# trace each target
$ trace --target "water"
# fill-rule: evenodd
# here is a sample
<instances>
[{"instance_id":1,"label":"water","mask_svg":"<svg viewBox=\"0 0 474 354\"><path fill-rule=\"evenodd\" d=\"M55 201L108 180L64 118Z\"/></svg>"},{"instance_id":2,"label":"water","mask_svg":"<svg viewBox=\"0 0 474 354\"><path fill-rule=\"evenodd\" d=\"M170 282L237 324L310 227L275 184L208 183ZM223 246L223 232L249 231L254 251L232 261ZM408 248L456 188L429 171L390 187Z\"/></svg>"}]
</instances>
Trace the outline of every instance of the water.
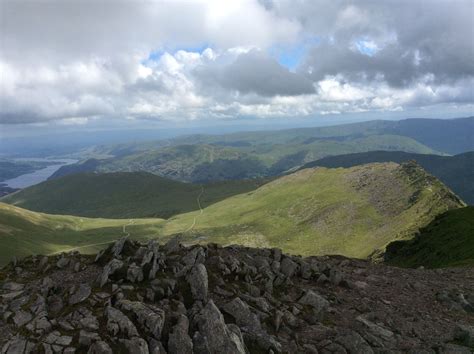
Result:
<instances>
[{"instance_id":1,"label":"water","mask_svg":"<svg viewBox=\"0 0 474 354\"><path fill-rule=\"evenodd\" d=\"M67 165L77 162L77 160L69 159L64 159L56 160L58 159L34 158L19 158L15 161L50 161L56 163L45 168L29 173L7 180L0 182L3 185L5 185L11 188L17 188L21 189L37 184L46 180L55 172L61 167Z\"/></svg>"}]
</instances>

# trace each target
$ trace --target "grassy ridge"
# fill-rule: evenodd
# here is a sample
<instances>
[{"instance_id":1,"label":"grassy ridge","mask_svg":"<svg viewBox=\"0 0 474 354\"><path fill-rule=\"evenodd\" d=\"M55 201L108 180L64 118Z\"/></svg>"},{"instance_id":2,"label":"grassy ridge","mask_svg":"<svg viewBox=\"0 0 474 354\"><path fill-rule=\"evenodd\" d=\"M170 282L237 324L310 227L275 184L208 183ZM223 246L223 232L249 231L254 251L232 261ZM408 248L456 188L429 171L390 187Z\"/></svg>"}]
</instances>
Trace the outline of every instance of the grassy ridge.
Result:
<instances>
[{"instance_id":1,"label":"grassy ridge","mask_svg":"<svg viewBox=\"0 0 474 354\"><path fill-rule=\"evenodd\" d=\"M151 217L168 218L173 215L199 209L199 204L204 207L234 195L254 190L263 184L266 180L248 180L219 182L203 185L185 183L164 178L145 172L138 172L132 173L123 172L100 174L88 173L76 174L46 181L2 198L3 202L31 210L53 214L63 214L90 217L113 218L138 218Z\"/></svg>"},{"instance_id":2,"label":"grassy ridge","mask_svg":"<svg viewBox=\"0 0 474 354\"><path fill-rule=\"evenodd\" d=\"M469 207L448 211L440 215L428 225L412 240L394 242L388 245L386 256L386 262L393 265L408 267L416 267L423 266L431 268L467 265L474 265L474 207Z\"/></svg>"},{"instance_id":3,"label":"grassy ridge","mask_svg":"<svg viewBox=\"0 0 474 354\"><path fill-rule=\"evenodd\" d=\"M474 171L474 152L468 152L452 156L444 156L408 153L399 151L371 151L373 152L357 153L326 157L306 164L301 168L310 168L319 166L331 168L343 167L346 168L368 163L381 162L393 162L400 163L414 160L424 168L424 169L438 178L469 204L474 204Z\"/></svg>"},{"instance_id":4,"label":"grassy ridge","mask_svg":"<svg viewBox=\"0 0 474 354\"><path fill-rule=\"evenodd\" d=\"M164 240L175 234L181 234L187 243L216 242L226 245L234 243L252 246L280 247L286 252L305 255L338 254L364 258L384 248L386 244L398 239L409 239L418 228L425 226L438 214L451 209L460 207L464 204L437 180L424 172L419 166L412 164L399 165L394 163L362 165L348 169L328 169L324 168L308 169L277 179L255 190L234 196L211 205L203 210L177 215L168 220L156 219L110 220L40 214L0 203L1 237L0 262L6 262L13 254L46 253L92 244L80 251L93 252L102 247L101 243L123 236L123 226L131 237L140 239L159 238Z\"/></svg>"}]
</instances>

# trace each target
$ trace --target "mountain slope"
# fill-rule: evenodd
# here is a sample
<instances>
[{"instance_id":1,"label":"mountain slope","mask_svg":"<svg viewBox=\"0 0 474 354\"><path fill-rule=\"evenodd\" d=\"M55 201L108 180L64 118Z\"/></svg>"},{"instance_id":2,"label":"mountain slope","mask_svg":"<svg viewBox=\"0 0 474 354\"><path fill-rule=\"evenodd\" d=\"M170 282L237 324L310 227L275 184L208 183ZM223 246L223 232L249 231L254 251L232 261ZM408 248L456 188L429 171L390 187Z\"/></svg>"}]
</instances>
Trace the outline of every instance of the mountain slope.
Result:
<instances>
[{"instance_id":1,"label":"mountain slope","mask_svg":"<svg viewBox=\"0 0 474 354\"><path fill-rule=\"evenodd\" d=\"M157 219L136 219L126 220L98 219L42 214L0 203L0 261L6 261L13 255L23 255L31 253L46 253L80 247L81 252L95 252L108 242L125 234L140 240L157 239L165 240L179 233L187 243L202 243L237 244L261 247L278 247L287 252L304 255L339 254L359 258L363 258L383 252L385 246L394 240L411 238L418 229L425 226L444 211L461 207L466 205L440 182L415 164L376 163L347 169L306 169L270 182L253 191L237 195L213 204L202 210L174 216L167 220Z\"/></svg>"},{"instance_id":2,"label":"mountain slope","mask_svg":"<svg viewBox=\"0 0 474 354\"><path fill-rule=\"evenodd\" d=\"M192 184L175 181L144 172L121 172L100 174L88 173L75 174L44 182L9 195L1 199L4 202L35 211L56 214L64 214L90 217L113 218L128 218L151 217L167 218L173 215L196 210L234 195L247 192L257 188L265 182L264 180L252 180L232 181L201 185Z\"/></svg>"},{"instance_id":3,"label":"mountain slope","mask_svg":"<svg viewBox=\"0 0 474 354\"><path fill-rule=\"evenodd\" d=\"M390 264L399 266L416 267L423 266L432 268L437 267L446 267L464 265L474 265L474 207L468 207L449 211L440 215L428 225L412 240L391 242L387 247L387 251L385 255L386 262Z\"/></svg>"},{"instance_id":4,"label":"mountain slope","mask_svg":"<svg viewBox=\"0 0 474 354\"><path fill-rule=\"evenodd\" d=\"M414 163L400 165L393 163L361 165L348 169L330 169L322 168L302 170L269 183L252 192L232 197L207 207L202 214L194 212L173 217L164 226L164 233L169 234L182 232L184 225L195 225L185 233L186 240L193 241L246 244L252 246L275 246L292 253L305 255L338 254L354 257L366 257L377 251L383 250L386 244L397 239L410 238L418 228L427 225L438 213L466 205L440 182Z\"/></svg>"},{"instance_id":5,"label":"mountain slope","mask_svg":"<svg viewBox=\"0 0 474 354\"><path fill-rule=\"evenodd\" d=\"M374 152L358 153L343 155L331 156L305 164L300 169L316 167L318 166L332 168L342 167L346 168L369 163L380 162L393 162L400 163L414 160L424 168L428 172L438 178L469 204L474 204L474 152L469 152L453 156L445 156L422 154L416 154L397 151L372 151Z\"/></svg>"}]
</instances>

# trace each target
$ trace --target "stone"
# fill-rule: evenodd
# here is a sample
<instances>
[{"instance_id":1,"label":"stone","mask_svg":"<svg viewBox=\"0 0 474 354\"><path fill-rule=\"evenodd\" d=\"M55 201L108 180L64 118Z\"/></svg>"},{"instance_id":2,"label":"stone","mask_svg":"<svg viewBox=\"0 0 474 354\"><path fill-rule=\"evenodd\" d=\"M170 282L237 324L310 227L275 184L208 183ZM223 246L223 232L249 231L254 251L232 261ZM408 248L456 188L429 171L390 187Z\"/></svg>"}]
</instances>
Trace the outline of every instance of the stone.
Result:
<instances>
[{"instance_id":1,"label":"stone","mask_svg":"<svg viewBox=\"0 0 474 354\"><path fill-rule=\"evenodd\" d=\"M148 344L147 343L143 338L136 337L129 340L125 339L121 339L119 342L124 346L127 353L140 354L149 354Z\"/></svg>"},{"instance_id":2,"label":"stone","mask_svg":"<svg viewBox=\"0 0 474 354\"><path fill-rule=\"evenodd\" d=\"M133 283L140 282L142 282L144 278L142 268L141 268L134 263L130 265L127 271L127 280Z\"/></svg>"},{"instance_id":3,"label":"stone","mask_svg":"<svg viewBox=\"0 0 474 354\"><path fill-rule=\"evenodd\" d=\"M205 307L200 311L196 319L198 329L200 333L206 340L208 349L210 354L233 353L245 353L245 346L242 340L232 331L228 328L224 321L224 317L212 300L209 300Z\"/></svg>"},{"instance_id":4,"label":"stone","mask_svg":"<svg viewBox=\"0 0 474 354\"><path fill-rule=\"evenodd\" d=\"M110 306L106 308L105 313L107 320L107 327L106 325L108 331L111 335L116 336L119 334L127 336L128 338L132 338L138 336L138 332L135 326L126 315L119 310Z\"/></svg>"},{"instance_id":5,"label":"stone","mask_svg":"<svg viewBox=\"0 0 474 354\"><path fill-rule=\"evenodd\" d=\"M81 330L79 334L79 338L78 342L80 346L83 346L89 348L93 342L98 341L101 339L99 335L98 334L94 332L90 332L83 330Z\"/></svg>"},{"instance_id":6,"label":"stone","mask_svg":"<svg viewBox=\"0 0 474 354\"><path fill-rule=\"evenodd\" d=\"M288 257L284 257L280 265L280 270L286 277L290 278L295 275L295 274L298 269L298 264L292 260Z\"/></svg>"},{"instance_id":7,"label":"stone","mask_svg":"<svg viewBox=\"0 0 474 354\"><path fill-rule=\"evenodd\" d=\"M236 320L236 324L240 327L246 327L247 331L257 331L261 330L261 325L259 320L257 316L251 312L248 305L239 298L237 297L223 307L223 311L231 315Z\"/></svg>"},{"instance_id":8,"label":"stone","mask_svg":"<svg viewBox=\"0 0 474 354\"><path fill-rule=\"evenodd\" d=\"M329 303L325 298L318 294L317 294L311 290L308 290L298 301L298 303L311 306L316 316L319 317L323 316L329 307Z\"/></svg>"},{"instance_id":9,"label":"stone","mask_svg":"<svg viewBox=\"0 0 474 354\"><path fill-rule=\"evenodd\" d=\"M32 314L26 311L22 310L17 310L19 311L16 311L13 317L13 321L15 325L15 326L20 327L31 321L33 317Z\"/></svg>"},{"instance_id":10,"label":"stone","mask_svg":"<svg viewBox=\"0 0 474 354\"><path fill-rule=\"evenodd\" d=\"M195 301L203 301L203 302L207 301L208 293L208 276L206 268L203 263L199 263L194 266L189 274L188 273L187 280L191 288L191 292Z\"/></svg>"},{"instance_id":11,"label":"stone","mask_svg":"<svg viewBox=\"0 0 474 354\"><path fill-rule=\"evenodd\" d=\"M57 267L61 269L67 268L66 267L69 265L70 261L71 260L65 257L61 257L56 264Z\"/></svg>"},{"instance_id":12,"label":"stone","mask_svg":"<svg viewBox=\"0 0 474 354\"><path fill-rule=\"evenodd\" d=\"M455 327L454 332L454 339L466 346L474 348L474 326L460 325L460 324Z\"/></svg>"},{"instance_id":13,"label":"stone","mask_svg":"<svg viewBox=\"0 0 474 354\"><path fill-rule=\"evenodd\" d=\"M172 238L163 246L163 248L166 254L169 254L174 253L179 251L181 247L180 239L182 239L178 236L176 236Z\"/></svg>"},{"instance_id":14,"label":"stone","mask_svg":"<svg viewBox=\"0 0 474 354\"><path fill-rule=\"evenodd\" d=\"M193 343L192 339L188 336L189 326L189 322L188 318L184 315L180 315L178 318L177 323L173 328L169 336L168 345L168 354L193 354Z\"/></svg>"},{"instance_id":15,"label":"stone","mask_svg":"<svg viewBox=\"0 0 474 354\"><path fill-rule=\"evenodd\" d=\"M113 354L112 350L108 344L106 342L102 341L96 341L98 342L94 342L90 347L87 353L88 354Z\"/></svg>"},{"instance_id":16,"label":"stone","mask_svg":"<svg viewBox=\"0 0 474 354\"><path fill-rule=\"evenodd\" d=\"M116 258L120 256L123 250L125 244L128 240L127 236L122 238L116 241L112 247L111 252L114 258Z\"/></svg>"},{"instance_id":17,"label":"stone","mask_svg":"<svg viewBox=\"0 0 474 354\"><path fill-rule=\"evenodd\" d=\"M122 261L116 259L112 259L104 268L99 278L99 286L102 287L109 281L109 276L114 274L119 269L123 268L124 264Z\"/></svg>"},{"instance_id":18,"label":"stone","mask_svg":"<svg viewBox=\"0 0 474 354\"><path fill-rule=\"evenodd\" d=\"M133 314L134 321L138 322L144 331L146 333L156 339L160 340L165 320L165 312L161 309L154 306L142 303L137 301L121 300L117 306L123 310Z\"/></svg>"},{"instance_id":19,"label":"stone","mask_svg":"<svg viewBox=\"0 0 474 354\"><path fill-rule=\"evenodd\" d=\"M91 289L90 285L83 283L84 284L80 284L69 299L69 303L70 305L74 305L84 301L89 297L91 293Z\"/></svg>"}]
</instances>

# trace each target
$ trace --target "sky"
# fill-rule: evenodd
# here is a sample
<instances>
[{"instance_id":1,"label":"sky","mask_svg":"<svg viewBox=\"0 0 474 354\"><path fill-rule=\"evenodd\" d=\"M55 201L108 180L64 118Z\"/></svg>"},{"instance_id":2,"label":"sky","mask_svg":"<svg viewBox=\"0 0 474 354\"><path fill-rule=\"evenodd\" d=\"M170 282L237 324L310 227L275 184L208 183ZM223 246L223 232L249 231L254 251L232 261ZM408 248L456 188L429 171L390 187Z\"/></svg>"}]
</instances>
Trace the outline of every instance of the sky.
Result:
<instances>
[{"instance_id":1,"label":"sky","mask_svg":"<svg viewBox=\"0 0 474 354\"><path fill-rule=\"evenodd\" d=\"M254 0L165 1L119 0L0 0L0 129L5 135L48 130L70 130L94 127L102 128L218 125L232 124L265 125L337 121L418 117L458 117L474 115L474 0L386 0L382 1Z\"/></svg>"}]
</instances>

